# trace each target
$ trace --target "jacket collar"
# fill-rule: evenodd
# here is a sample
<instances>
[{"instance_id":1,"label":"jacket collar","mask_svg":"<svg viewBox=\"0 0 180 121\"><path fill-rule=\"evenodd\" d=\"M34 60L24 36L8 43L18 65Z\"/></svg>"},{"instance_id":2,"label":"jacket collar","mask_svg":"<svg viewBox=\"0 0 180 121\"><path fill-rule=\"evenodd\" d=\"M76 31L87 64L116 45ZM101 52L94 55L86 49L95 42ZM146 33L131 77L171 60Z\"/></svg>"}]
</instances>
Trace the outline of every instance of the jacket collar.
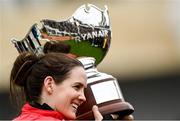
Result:
<instances>
[{"instance_id":1,"label":"jacket collar","mask_svg":"<svg viewBox=\"0 0 180 121\"><path fill-rule=\"evenodd\" d=\"M44 116L49 116L59 119L65 119L65 116L64 118L63 114L60 113L60 112L52 110L45 110L37 108L32 106L28 103L27 103L23 106L22 111L24 113L35 113L40 114Z\"/></svg>"}]
</instances>

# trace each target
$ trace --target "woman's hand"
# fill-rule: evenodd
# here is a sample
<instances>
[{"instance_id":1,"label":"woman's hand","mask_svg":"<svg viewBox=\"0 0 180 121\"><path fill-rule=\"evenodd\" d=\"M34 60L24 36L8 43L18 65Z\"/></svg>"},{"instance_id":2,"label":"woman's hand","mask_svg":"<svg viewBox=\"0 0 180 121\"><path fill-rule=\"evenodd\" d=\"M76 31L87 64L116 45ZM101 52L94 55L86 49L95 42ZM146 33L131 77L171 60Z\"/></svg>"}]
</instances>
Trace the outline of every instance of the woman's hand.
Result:
<instances>
[{"instance_id":1,"label":"woman's hand","mask_svg":"<svg viewBox=\"0 0 180 121\"><path fill-rule=\"evenodd\" d=\"M134 119L133 115L128 115L124 117L123 120L133 121Z\"/></svg>"},{"instance_id":2,"label":"woman's hand","mask_svg":"<svg viewBox=\"0 0 180 121\"><path fill-rule=\"evenodd\" d=\"M102 121L103 119L103 117L99 111L97 106L95 104L92 108L93 113L94 115L95 121ZM122 120L133 121L134 119L133 115L128 115L124 117L122 117L124 118L120 120ZM116 120L119 118L114 115L111 115L112 117L111 121L112 120Z\"/></svg>"},{"instance_id":3,"label":"woman's hand","mask_svg":"<svg viewBox=\"0 0 180 121\"><path fill-rule=\"evenodd\" d=\"M99 111L97 106L95 104L92 108L92 110L94 115L95 121L102 121L103 117Z\"/></svg>"}]
</instances>

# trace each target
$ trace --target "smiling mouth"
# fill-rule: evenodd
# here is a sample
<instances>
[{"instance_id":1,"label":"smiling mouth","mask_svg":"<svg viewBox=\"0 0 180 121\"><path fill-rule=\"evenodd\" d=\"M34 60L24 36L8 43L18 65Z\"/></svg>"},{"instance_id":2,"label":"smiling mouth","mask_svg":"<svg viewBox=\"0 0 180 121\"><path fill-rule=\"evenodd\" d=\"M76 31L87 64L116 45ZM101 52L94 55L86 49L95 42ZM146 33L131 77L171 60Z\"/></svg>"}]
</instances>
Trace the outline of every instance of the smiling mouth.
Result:
<instances>
[{"instance_id":1,"label":"smiling mouth","mask_svg":"<svg viewBox=\"0 0 180 121\"><path fill-rule=\"evenodd\" d=\"M75 113L76 113L79 105L74 103L72 105L73 108Z\"/></svg>"}]
</instances>

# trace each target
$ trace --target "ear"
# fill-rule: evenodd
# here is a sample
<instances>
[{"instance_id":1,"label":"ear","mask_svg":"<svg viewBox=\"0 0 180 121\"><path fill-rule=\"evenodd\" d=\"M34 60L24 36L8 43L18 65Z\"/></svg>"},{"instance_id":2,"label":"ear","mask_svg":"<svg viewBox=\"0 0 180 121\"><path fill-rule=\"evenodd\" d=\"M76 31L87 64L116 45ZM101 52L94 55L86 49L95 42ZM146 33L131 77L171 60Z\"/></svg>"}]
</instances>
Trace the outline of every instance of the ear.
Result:
<instances>
[{"instance_id":1,"label":"ear","mask_svg":"<svg viewBox=\"0 0 180 121\"><path fill-rule=\"evenodd\" d=\"M47 76L44 80L44 85L45 89L48 94L52 94L53 91L53 87L54 81L53 77L49 76Z\"/></svg>"}]
</instances>

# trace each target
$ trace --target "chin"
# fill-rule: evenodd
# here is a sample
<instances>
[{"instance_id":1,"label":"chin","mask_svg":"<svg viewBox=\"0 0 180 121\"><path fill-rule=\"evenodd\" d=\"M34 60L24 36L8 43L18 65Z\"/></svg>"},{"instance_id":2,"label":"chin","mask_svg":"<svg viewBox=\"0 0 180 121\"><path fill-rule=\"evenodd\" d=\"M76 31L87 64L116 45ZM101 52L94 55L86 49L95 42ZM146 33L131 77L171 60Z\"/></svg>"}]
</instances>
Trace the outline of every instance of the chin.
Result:
<instances>
[{"instance_id":1,"label":"chin","mask_svg":"<svg viewBox=\"0 0 180 121\"><path fill-rule=\"evenodd\" d=\"M76 115L74 114L70 114L65 117L70 120L75 120L76 119Z\"/></svg>"}]
</instances>

